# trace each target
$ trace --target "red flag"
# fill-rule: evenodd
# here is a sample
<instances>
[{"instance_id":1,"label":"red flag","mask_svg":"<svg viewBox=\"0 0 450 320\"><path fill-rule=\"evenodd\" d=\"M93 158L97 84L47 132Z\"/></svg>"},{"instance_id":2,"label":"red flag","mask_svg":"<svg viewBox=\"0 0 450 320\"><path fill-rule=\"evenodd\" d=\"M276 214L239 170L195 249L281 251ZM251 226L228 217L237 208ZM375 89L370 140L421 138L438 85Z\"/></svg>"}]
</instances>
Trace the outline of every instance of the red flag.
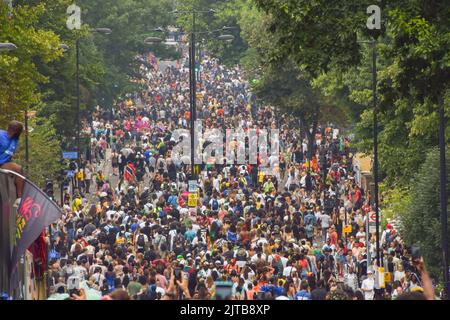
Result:
<instances>
[{"instance_id":1,"label":"red flag","mask_svg":"<svg viewBox=\"0 0 450 320\"><path fill-rule=\"evenodd\" d=\"M131 163L130 163L125 167L124 177L126 181L133 181L135 178L135 172L136 170L133 164Z\"/></svg>"}]
</instances>

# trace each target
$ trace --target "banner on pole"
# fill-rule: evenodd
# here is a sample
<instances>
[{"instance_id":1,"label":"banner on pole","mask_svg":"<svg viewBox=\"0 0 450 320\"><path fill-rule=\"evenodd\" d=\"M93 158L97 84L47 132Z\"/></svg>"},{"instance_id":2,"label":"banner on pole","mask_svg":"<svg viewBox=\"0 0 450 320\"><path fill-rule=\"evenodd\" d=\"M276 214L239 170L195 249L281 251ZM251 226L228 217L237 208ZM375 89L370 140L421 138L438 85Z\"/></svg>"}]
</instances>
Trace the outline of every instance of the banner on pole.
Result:
<instances>
[{"instance_id":1,"label":"banner on pole","mask_svg":"<svg viewBox=\"0 0 450 320\"><path fill-rule=\"evenodd\" d=\"M60 219L62 214L60 208L40 189L24 177L25 183L22 198L18 210L16 220L16 233L13 242L14 246L10 263L11 287L14 288L17 286L17 268L20 257L25 253L27 249L39 236L43 230L51 224Z\"/></svg>"}]
</instances>

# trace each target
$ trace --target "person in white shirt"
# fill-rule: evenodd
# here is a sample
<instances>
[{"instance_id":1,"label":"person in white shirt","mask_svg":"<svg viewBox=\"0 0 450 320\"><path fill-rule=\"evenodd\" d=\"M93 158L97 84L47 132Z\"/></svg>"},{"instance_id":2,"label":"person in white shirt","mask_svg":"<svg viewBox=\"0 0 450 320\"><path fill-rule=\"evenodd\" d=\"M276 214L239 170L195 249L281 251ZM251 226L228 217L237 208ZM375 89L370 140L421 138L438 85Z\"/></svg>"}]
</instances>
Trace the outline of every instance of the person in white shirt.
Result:
<instances>
[{"instance_id":1,"label":"person in white shirt","mask_svg":"<svg viewBox=\"0 0 450 320\"><path fill-rule=\"evenodd\" d=\"M397 281L401 281L401 279L405 277L405 273L404 270L403 265L400 264L398 268L399 269L394 272L394 282Z\"/></svg>"},{"instance_id":2,"label":"person in white shirt","mask_svg":"<svg viewBox=\"0 0 450 320\"><path fill-rule=\"evenodd\" d=\"M213 180L213 186L215 190L219 193L220 193L220 181L218 177L215 177Z\"/></svg>"},{"instance_id":3,"label":"person in white shirt","mask_svg":"<svg viewBox=\"0 0 450 320\"><path fill-rule=\"evenodd\" d=\"M77 265L73 268L73 275L78 277L82 280L86 280L87 272L86 268L83 266L81 261L77 261Z\"/></svg>"},{"instance_id":4,"label":"person in white shirt","mask_svg":"<svg viewBox=\"0 0 450 320\"><path fill-rule=\"evenodd\" d=\"M367 272L368 277L362 282L361 288L364 294L365 300L373 300L374 296L374 287L375 283L373 275L373 271L369 269Z\"/></svg>"},{"instance_id":5,"label":"person in white shirt","mask_svg":"<svg viewBox=\"0 0 450 320\"><path fill-rule=\"evenodd\" d=\"M135 243L138 250L140 249L144 249L144 247L138 244L138 240L142 234L145 245L147 245L149 241L148 237L147 235L143 233L138 233L140 234L137 234L134 240L134 244Z\"/></svg>"},{"instance_id":6,"label":"person in white shirt","mask_svg":"<svg viewBox=\"0 0 450 320\"><path fill-rule=\"evenodd\" d=\"M259 259L263 259L261 260L268 261L265 259L267 259L266 255L263 253L256 253L258 254L254 254L251 258L252 259L250 259L252 263L256 263L258 260Z\"/></svg>"},{"instance_id":7,"label":"person in white shirt","mask_svg":"<svg viewBox=\"0 0 450 320\"><path fill-rule=\"evenodd\" d=\"M93 277L95 282L97 282L99 287L102 287L103 285L104 280L105 282L105 277L102 273L102 268L100 267L96 267L95 269L95 273L91 276Z\"/></svg>"},{"instance_id":8,"label":"person in white shirt","mask_svg":"<svg viewBox=\"0 0 450 320\"><path fill-rule=\"evenodd\" d=\"M356 234L356 239L360 240L358 241L361 242L365 242L366 234L363 227L360 227L358 232Z\"/></svg>"},{"instance_id":9,"label":"person in white shirt","mask_svg":"<svg viewBox=\"0 0 450 320\"><path fill-rule=\"evenodd\" d=\"M293 273L297 271L298 270L294 267L293 267L291 262L288 262L286 267L283 270L283 275L284 277L288 277L292 275Z\"/></svg>"},{"instance_id":10,"label":"person in white shirt","mask_svg":"<svg viewBox=\"0 0 450 320\"><path fill-rule=\"evenodd\" d=\"M328 232L328 229L330 226L331 217L329 215L325 214L321 214L320 216L322 232L323 241L326 241Z\"/></svg>"},{"instance_id":11,"label":"person in white shirt","mask_svg":"<svg viewBox=\"0 0 450 320\"><path fill-rule=\"evenodd\" d=\"M358 289L358 281L356 273L355 274L354 269L352 266L348 268L348 274L347 272L344 276L344 284L348 285L351 288L355 291Z\"/></svg>"}]
</instances>

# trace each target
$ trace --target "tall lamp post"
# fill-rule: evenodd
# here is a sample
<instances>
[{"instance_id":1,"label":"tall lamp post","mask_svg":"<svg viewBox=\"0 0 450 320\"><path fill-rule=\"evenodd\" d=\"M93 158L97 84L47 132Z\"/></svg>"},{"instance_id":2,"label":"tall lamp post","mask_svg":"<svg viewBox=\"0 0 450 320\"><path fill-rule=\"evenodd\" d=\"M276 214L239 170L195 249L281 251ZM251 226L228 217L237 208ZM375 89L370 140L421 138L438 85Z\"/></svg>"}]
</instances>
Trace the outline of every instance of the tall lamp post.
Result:
<instances>
[{"instance_id":1,"label":"tall lamp post","mask_svg":"<svg viewBox=\"0 0 450 320\"><path fill-rule=\"evenodd\" d=\"M374 36L372 40L368 41L358 41L364 43L369 43L372 48L372 84L373 106L373 132L374 154L373 170L374 182L374 198L376 234L376 257L377 267L381 267L382 259L380 249L380 230L379 203L378 190L379 192L378 171L378 120L377 97L377 89L376 48L376 44L375 35L377 31L381 30L381 10L379 6L375 5L371 5L367 7L367 14L371 14L367 20L366 27L370 30L374 30Z\"/></svg>"},{"instance_id":2,"label":"tall lamp post","mask_svg":"<svg viewBox=\"0 0 450 320\"><path fill-rule=\"evenodd\" d=\"M77 164L79 169L81 166L81 156L80 151L81 153L80 138L81 131L80 110L80 99L81 101L80 92L80 76L79 72L80 60L80 38L78 37L76 41L76 81L77 103L77 133L76 137L77 149ZM107 28L95 28L90 30L90 32L95 33L111 34L112 33L111 29Z\"/></svg>"},{"instance_id":3,"label":"tall lamp post","mask_svg":"<svg viewBox=\"0 0 450 320\"><path fill-rule=\"evenodd\" d=\"M372 85L373 107L373 138L374 150L373 167L374 189L374 199L373 204L375 208L376 222L375 221L376 231L376 255L377 267L381 266L380 243L379 231L380 227L379 210L379 199L378 194L379 192L378 170L378 120L377 97L377 80L376 57L376 40L371 40L369 41L357 41L360 43L367 43L371 45L372 49ZM370 226L368 222L368 229Z\"/></svg>"},{"instance_id":4,"label":"tall lamp post","mask_svg":"<svg viewBox=\"0 0 450 320\"><path fill-rule=\"evenodd\" d=\"M380 228L379 205L379 196L378 165L378 120L377 97L377 80L376 57L376 41L372 40L370 43L372 47L372 84L373 106L373 124L374 122L373 130L374 152L374 165L373 169L374 179L374 199L376 218L376 256L377 266L380 267L381 266L380 245Z\"/></svg>"},{"instance_id":5,"label":"tall lamp post","mask_svg":"<svg viewBox=\"0 0 450 320\"><path fill-rule=\"evenodd\" d=\"M196 31L196 15L200 13L211 13L215 10L200 11L196 10L184 11L178 11L176 10L171 13L192 14L192 30L188 33L180 33L182 34L190 34L189 59L189 70L190 78L189 76L190 92L190 135L191 145L190 149L191 171L192 180L197 180L197 174L195 168L194 146L195 142L194 135L194 126L196 118L196 73L195 68L196 64L196 60L195 56L196 52L195 39L197 34L211 34L217 32L222 32L228 30L235 29L232 27L223 27L220 29L209 31ZM156 43L160 43L164 40L158 37L148 37L143 41L148 44ZM234 35L222 34L216 39L227 42L231 42L234 38ZM159 32L164 31L161 27L153 30Z\"/></svg>"}]
</instances>

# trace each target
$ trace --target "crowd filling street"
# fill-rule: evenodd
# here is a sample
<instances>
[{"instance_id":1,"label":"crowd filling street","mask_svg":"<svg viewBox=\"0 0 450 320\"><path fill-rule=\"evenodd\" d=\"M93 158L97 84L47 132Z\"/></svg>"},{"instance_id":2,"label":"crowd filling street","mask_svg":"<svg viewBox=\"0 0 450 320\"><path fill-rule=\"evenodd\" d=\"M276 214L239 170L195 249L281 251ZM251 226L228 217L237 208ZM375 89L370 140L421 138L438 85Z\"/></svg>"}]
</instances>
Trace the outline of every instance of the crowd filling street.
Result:
<instances>
[{"instance_id":1,"label":"crowd filling street","mask_svg":"<svg viewBox=\"0 0 450 320\"><path fill-rule=\"evenodd\" d=\"M196 181L196 204L189 206L191 167L189 163L178 163L172 160L172 148L179 142L171 135L176 128L188 129L190 120L189 70L186 66L187 51L183 49L183 59L172 64L143 63L141 69L145 77L145 90L116 103L109 114L99 109L84 124L91 137L87 157L84 153L81 166L72 163L73 176L64 194L63 218L51 227L51 246L49 280L50 299L157 300L195 299L200 300L375 300L434 298L433 288L423 263L405 246L399 233L392 225L384 223L380 231L380 248L385 275L384 288L378 289L379 277L376 262L376 236L367 229L367 219L374 211L369 191L364 189L353 161L355 150L349 137L331 124L321 124L313 134L316 143L310 144L295 117L282 113L273 106L262 106L252 95L244 73L238 66L229 69L205 50L201 55L201 67L198 76L197 117L205 128L256 130L275 128L279 130L280 150L277 174L264 173L260 166L260 160L255 164L200 164ZM236 148L234 140L227 147Z\"/></svg>"}]
</instances>

